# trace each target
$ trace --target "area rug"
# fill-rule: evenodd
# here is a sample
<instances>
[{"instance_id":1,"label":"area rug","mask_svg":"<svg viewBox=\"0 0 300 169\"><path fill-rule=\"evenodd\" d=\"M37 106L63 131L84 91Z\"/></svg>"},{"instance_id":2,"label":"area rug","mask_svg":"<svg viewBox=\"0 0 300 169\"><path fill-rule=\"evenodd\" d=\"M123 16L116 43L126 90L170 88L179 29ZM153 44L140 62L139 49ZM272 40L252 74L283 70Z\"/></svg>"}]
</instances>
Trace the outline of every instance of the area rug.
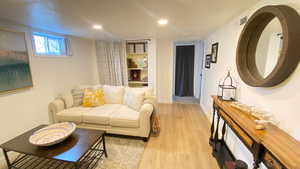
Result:
<instances>
[{"instance_id":1,"label":"area rug","mask_svg":"<svg viewBox=\"0 0 300 169\"><path fill-rule=\"evenodd\" d=\"M95 168L98 169L137 169L141 160L145 147L145 142L141 140L137 139L125 138L121 138L117 137L107 136L106 139L106 147L108 155L108 158L105 158L99 162L97 167Z\"/></svg>"}]
</instances>

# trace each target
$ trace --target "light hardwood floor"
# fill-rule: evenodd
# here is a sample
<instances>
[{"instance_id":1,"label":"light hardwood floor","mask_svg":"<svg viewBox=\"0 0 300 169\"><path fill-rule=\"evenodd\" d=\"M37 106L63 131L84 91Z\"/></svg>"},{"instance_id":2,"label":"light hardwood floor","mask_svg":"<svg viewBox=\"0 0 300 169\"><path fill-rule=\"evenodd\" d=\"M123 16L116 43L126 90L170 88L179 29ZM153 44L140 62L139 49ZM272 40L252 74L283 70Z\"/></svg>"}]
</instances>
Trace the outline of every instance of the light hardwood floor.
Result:
<instances>
[{"instance_id":1,"label":"light hardwood floor","mask_svg":"<svg viewBox=\"0 0 300 169\"><path fill-rule=\"evenodd\" d=\"M217 163L211 154L211 148L208 143L209 135L209 123L206 117L198 105L192 104L159 104L159 112L161 127L161 133L159 137L152 137L147 144L146 148L141 161L139 169L218 169Z\"/></svg>"}]
</instances>

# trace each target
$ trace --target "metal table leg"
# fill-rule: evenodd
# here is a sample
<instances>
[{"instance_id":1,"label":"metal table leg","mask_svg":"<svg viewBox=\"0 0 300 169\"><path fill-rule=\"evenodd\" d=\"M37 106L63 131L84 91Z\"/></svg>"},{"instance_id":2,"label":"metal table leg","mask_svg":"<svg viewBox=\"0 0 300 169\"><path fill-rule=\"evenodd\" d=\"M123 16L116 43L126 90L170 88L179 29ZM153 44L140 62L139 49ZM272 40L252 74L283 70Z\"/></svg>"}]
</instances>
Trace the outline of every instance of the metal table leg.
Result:
<instances>
[{"instance_id":1,"label":"metal table leg","mask_svg":"<svg viewBox=\"0 0 300 169\"><path fill-rule=\"evenodd\" d=\"M8 169L11 169L12 167L9 159L7 153L8 151L4 149L3 150L4 155L7 165Z\"/></svg>"},{"instance_id":2,"label":"metal table leg","mask_svg":"<svg viewBox=\"0 0 300 169\"><path fill-rule=\"evenodd\" d=\"M105 138L105 134L104 134L102 139L103 141L102 140L104 152L106 159L108 157L106 149Z\"/></svg>"},{"instance_id":3,"label":"metal table leg","mask_svg":"<svg viewBox=\"0 0 300 169\"><path fill-rule=\"evenodd\" d=\"M79 169L80 168L78 163L74 163L74 165L75 169Z\"/></svg>"}]
</instances>

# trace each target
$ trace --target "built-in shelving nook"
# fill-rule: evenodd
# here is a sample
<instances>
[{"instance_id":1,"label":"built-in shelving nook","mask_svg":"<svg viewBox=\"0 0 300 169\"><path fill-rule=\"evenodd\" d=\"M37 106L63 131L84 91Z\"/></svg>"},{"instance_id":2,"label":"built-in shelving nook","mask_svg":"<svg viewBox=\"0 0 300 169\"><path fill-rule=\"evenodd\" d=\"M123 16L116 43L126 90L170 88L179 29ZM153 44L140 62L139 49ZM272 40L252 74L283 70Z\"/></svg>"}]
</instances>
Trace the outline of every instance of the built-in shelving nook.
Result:
<instances>
[{"instance_id":1,"label":"built-in shelving nook","mask_svg":"<svg viewBox=\"0 0 300 169\"><path fill-rule=\"evenodd\" d=\"M135 40L133 41L131 40L126 42L127 57L128 75L128 83L130 87L135 87L148 86L148 41L146 40Z\"/></svg>"}]
</instances>

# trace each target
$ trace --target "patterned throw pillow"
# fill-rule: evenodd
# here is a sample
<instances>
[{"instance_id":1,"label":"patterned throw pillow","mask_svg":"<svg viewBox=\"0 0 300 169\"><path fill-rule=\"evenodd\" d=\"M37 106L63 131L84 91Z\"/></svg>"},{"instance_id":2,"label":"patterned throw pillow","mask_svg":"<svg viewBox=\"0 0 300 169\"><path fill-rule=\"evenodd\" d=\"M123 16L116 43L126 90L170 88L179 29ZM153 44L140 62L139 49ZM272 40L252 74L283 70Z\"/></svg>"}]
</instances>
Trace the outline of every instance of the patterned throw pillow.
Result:
<instances>
[{"instance_id":1,"label":"patterned throw pillow","mask_svg":"<svg viewBox=\"0 0 300 169\"><path fill-rule=\"evenodd\" d=\"M60 96L62 100L63 100L65 104L65 108L69 108L73 107L73 97L71 93L70 92L66 92L60 95Z\"/></svg>"},{"instance_id":2,"label":"patterned throw pillow","mask_svg":"<svg viewBox=\"0 0 300 169\"><path fill-rule=\"evenodd\" d=\"M102 89L98 89L94 90L90 89L85 89L84 93L83 104L82 106L87 107L94 107L104 105L105 103L103 91Z\"/></svg>"},{"instance_id":3,"label":"patterned throw pillow","mask_svg":"<svg viewBox=\"0 0 300 169\"><path fill-rule=\"evenodd\" d=\"M77 86L73 89L72 90L71 92L73 96L73 106L78 107L76 106L81 106L83 104L83 100L84 94L85 89L92 89L94 90L103 88L101 87L103 86L99 84L97 85L93 85L95 86L89 85L81 85Z\"/></svg>"},{"instance_id":4,"label":"patterned throw pillow","mask_svg":"<svg viewBox=\"0 0 300 169\"><path fill-rule=\"evenodd\" d=\"M72 89L73 101L73 103L74 101L73 106L77 106L76 107L81 105L83 104L84 90L85 89Z\"/></svg>"}]
</instances>

